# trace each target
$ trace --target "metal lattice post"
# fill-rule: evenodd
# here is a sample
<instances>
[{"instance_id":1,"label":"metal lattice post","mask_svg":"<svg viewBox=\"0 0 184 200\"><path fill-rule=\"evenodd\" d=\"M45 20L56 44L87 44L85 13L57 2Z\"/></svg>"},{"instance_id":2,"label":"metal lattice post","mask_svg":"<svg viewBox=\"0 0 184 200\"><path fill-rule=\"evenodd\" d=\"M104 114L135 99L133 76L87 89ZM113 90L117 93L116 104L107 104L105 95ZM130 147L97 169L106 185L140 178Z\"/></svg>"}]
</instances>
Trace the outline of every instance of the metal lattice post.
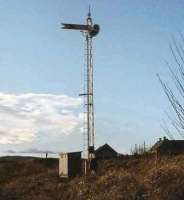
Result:
<instances>
[{"instance_id":1,"label":"metal lattice post","mask_svg":"<svg viewBox=\"0 0 184 200\"><path fill-rule=\"evenodd\" d=\"M86 34L87 52L87 95L87 116L88 132L87 131L88 141L88 159L91 160L94 156L94 116L93 97L93 72L92 53L92 37L88 31ZM93 26L92 17L91 19L91 14L89 11L87 19L87 25L92 27Z\"/></svg>"},{"instance_id":2,"label":"metal lattice post","mask_svg":"<svg viewBox=\"0 0 184 200\"><path fill-rule=\"evenodd\" d=\"M84 94L81 94L81 96L84 96L84 137L84 153L88 152L87 153L86 158L86 167L88 164L88 168L90 171L90 165L92 160L95 156L95 149L94 128L94 107L93 86L93 69L92 48L92 38L96 36L99 32L100 28L97 24L93 25L90 9L85 24L86 25L80 24L66 24L64 23L62 28L65 29L75 30L79 30L83 32L85 37L85 48L86 54L85 52L86 66L86 78L85 78L87 82L84 83Z\"/></svg>"}]
</instances>

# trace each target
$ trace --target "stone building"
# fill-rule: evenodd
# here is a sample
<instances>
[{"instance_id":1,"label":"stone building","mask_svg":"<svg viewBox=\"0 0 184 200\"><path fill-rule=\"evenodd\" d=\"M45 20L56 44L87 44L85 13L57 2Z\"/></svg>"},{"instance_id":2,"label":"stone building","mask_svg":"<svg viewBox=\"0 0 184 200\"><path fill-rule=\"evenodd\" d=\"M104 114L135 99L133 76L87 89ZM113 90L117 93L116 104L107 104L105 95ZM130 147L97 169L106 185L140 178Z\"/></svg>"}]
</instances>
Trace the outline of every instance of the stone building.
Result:
<instances>
[{"instance_id":1,"label":"stone building","mask_svg":"<svg viewBox=\"0 0 184 200\"><path fill-rule=\"evenodd\" d=\"M59 176L63 178L75 177L76 176L80 174L81 174L81 152L72 152L68 153L60 153L59 162Z\"/></svg>"},{"instance_id":2,"label":"stone building","mask_svg":"<svg viewBox=\"0 0 184 200\"><path fill-rule=\"evenodd\" d=\"M107 159L116 158L118 157L118 153L110 146L107 144L102 145L104 146L100 146L97 150L96 148L95 155L97 159Z\"/></svg>"},{"instance_id":3,"label":"stone building","mask_svg":"<svg viewBox=\"0 0 184 200\"><path fill-rule=\"evenodd\" d=\"M150 150L151 153L156 153L158 155L172 155L183 154L184 152L184 140L168 140L165 136L162 140L160 137L159 141L158 141L154 144Z\"/></svg>"}]
</instances>

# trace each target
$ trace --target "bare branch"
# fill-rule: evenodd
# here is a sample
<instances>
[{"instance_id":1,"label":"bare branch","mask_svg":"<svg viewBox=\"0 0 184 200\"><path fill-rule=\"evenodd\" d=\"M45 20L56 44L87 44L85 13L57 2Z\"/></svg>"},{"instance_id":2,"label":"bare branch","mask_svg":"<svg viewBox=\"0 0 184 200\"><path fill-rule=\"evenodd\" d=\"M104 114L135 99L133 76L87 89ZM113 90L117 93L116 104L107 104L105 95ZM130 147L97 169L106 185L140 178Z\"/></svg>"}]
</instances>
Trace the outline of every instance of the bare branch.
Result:
<instances>
[{"instance_id":1,"label":"bare branch","mask_svg":"<svg viewBox=\"0 0 184 200\"><path fill-rule=\"evenodd\" d=\"M160 124L161 127L165 133L169 138L169 139L174 140L174 137L168 127L165 121L163 119L162 124Z\"/></svg>"},{"instance_id":2,"label":"bare branch","mask_svg":"<svg viewBox=\"0 0 184 200\"><path fill-rule=\"evenodd\" d=\"M172 108L175 114L174 118L167 114L167 116L172 126L183 139L184 137L184 132L183 134L184 126L184 36L180 31L181 43L177 42L173 36L172 38L172 42L169 46L172 55L175 63L175 66L171 66L166 60L166 64L169 70L170 76L171 74L171 79L174 85L174 88L170 86L157 74L158 79L162 87L164 92L167 97ZM161 126L165 133L171 138L172 138L172 136L171 132L167 126L165 122L161 125Z\"/></svg>"}]
</instances>

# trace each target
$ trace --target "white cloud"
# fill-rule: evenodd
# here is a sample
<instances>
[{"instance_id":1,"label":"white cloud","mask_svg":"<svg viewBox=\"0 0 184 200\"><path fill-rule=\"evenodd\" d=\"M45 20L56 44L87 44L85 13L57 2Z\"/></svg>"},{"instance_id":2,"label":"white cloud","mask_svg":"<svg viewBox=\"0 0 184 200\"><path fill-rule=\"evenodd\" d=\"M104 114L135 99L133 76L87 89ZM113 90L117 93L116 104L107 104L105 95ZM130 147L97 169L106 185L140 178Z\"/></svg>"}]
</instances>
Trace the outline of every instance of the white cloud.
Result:
<instances>
[{"instance_id":1,"label":"white cloud","mask_svg":"<svg viewBox=\"0 0 184 200\"><path fill-rule=\"evenodd\" d=\"M0 144L18 144L26 142L31 142L35 138L38 133L53 134L63 134L68 135L74 132L78 128L80 128L81 122L81 113L77 113L75 109L79 108L82 102L81 98L75 98L65 95L43 94L35 94L31 93L23 94L15 95L17 94L10 94L0 93Z\"/></svg>"}]
</instances>

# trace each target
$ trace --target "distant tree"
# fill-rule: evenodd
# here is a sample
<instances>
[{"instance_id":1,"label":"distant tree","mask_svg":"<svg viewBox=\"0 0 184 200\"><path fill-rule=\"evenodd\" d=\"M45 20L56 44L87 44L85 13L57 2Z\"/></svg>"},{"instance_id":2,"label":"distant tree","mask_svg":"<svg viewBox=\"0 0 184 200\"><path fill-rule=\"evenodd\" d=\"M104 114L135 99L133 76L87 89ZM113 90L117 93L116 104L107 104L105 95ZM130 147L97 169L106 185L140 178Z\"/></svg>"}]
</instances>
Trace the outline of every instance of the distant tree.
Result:
<instances>
[{"instance_id":1,"label":"distant tree","mask_svg":"<svg viewBox=\"0 0 184 200\"><path fill-rule=\"evenodd\" d=\"M157 75L160 82L164 92L168 99L172 108L174 115L173 115L166 113L168 119L169 119L170 123L175 130L179 133L182 138L184 138L184 37L182 33L180 33L180 42L176 41L174 37L172 38L172 42L170 45L170 49L173 59L173 64L170 64L170 63L166 61L166 65L168 68L171 78L173 85L174 86L172 86L164 81L158 73ZM165 129L166 134L170 134L170 131Z\"/></svg>"},{"instance_id":2,"label":"distant tree","mask_svg":"<svg viewBox=\"0 0 184 200\"><path fill-rule=\"evenodd\" d=\"M142 155L146 153L148 149L147 148L145 142L141 145L139 145L135 144L134 148L131 149L131 154L134 155Z\"/></svg>"}]
</instances>

